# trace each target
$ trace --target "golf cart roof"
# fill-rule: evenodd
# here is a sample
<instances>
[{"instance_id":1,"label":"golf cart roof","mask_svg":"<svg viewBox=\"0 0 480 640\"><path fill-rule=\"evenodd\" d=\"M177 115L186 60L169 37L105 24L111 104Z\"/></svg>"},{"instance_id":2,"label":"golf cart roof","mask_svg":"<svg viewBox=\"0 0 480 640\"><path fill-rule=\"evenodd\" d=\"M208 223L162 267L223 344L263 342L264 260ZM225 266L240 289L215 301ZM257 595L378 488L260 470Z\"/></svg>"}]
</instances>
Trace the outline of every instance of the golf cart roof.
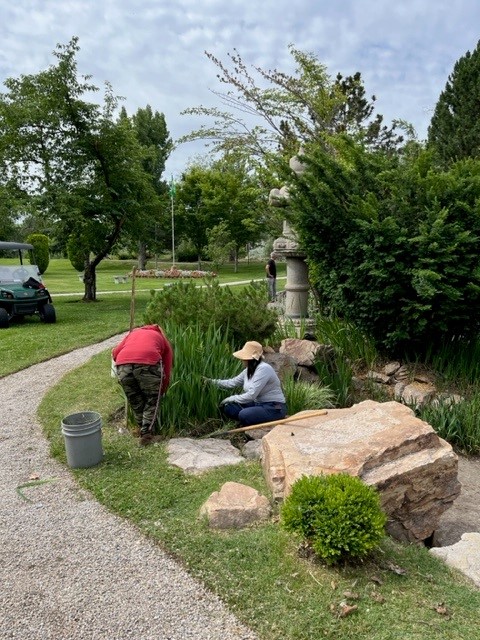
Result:
<instances>
[{"instance_id":1,"label":"golf cart roof","mask_svg":"<svg viewBox=\"0 0 480 640\"><path fill-rule=\"evenodd\" d=\"M9 242L4 241L0 241L0 250L33 250L33 245L25 243Z\"/></svg>"}]
</instances>

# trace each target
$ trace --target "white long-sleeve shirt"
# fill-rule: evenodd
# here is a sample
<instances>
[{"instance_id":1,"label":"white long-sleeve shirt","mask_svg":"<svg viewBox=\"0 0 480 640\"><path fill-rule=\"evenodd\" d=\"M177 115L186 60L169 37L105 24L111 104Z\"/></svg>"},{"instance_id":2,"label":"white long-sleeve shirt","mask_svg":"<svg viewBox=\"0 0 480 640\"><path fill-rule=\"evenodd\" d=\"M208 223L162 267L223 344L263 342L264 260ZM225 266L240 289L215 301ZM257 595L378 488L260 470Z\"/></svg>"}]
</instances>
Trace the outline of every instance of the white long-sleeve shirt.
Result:
<instances>
[{"instance_id":1,"label":"white long-sleeve shirt","mask_svg":"<svg viewBox=\"0 0 480 640\"><path fill-rule=\"evenodd\" d=\"M228 389L233 389L243 385L243 392L239 394L229 396L222 401L222 404L235 402L240 404L244 404L252 402L258 403L273 402L285 403L285 397L282 390L280 381L275 371L272 366L261 360L250 380L247 376L247 371L246 367L238 376L228 379L211 379L212 383L221 388Z\"/></svg>"}]
</instances>

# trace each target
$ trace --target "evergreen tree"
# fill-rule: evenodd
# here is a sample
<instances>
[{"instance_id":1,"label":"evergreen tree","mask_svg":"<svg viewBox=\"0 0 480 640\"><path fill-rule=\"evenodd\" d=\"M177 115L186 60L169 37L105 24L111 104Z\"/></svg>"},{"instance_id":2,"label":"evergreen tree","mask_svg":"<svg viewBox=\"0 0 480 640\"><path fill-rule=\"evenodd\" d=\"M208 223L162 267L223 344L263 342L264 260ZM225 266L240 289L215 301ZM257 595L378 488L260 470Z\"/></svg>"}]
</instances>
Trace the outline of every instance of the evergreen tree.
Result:
<instances>
[{"instance_id":1,"label":"evergreen tree","mask_svg":"<svg viewBox=\"0 0 480 640\"><path fill-rule=\"evenodd\" d=\"M456 160L471 157L475 158L480 156L480 123L479 114L480 92L480 40L472 54L468 52L456 62L443 91L440 96L435 109L428 132L428 144L436 153L441 163L447 165Z\"/></svg>"}]
</instances>

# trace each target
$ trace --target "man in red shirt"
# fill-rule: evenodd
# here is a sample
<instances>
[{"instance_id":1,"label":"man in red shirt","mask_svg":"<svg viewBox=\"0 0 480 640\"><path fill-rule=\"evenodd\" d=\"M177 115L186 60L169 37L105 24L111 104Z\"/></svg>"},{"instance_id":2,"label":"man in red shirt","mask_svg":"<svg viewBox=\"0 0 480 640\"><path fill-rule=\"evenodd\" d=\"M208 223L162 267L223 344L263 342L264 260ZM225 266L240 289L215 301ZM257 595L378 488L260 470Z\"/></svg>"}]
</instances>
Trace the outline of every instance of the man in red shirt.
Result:
<instances>
[{"instance_id":1,"label":"man in red shirt","mask_svg":"<svg viewBox=\"0 0 480 640\"><path fill-rule=\"evenodd\" d=\"M136 422L140 430L140 444L144 446L152 443L160 399L165 393L169 385L173 359L173 350L163 331L159 325L145 325L130 332L112 351L112 356L117 368L118 379L132 408Z\"/></svg>"}]
</instances>

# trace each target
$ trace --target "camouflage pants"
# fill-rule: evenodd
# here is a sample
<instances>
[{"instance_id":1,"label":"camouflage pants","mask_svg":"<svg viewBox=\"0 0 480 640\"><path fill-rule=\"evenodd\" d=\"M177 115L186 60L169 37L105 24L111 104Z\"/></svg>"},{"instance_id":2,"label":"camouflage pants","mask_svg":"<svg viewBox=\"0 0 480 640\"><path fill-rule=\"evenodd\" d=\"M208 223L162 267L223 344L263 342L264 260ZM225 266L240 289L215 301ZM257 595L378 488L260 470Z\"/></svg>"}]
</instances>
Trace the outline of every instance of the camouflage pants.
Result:
<instances>
[{"instance_id":1,"label":"camouflage pants","mask_svg":"<svg viewBox=\"0 0 480 640\"><path fill-rule=\"evenodd\" d=\"M128 364L122 365L118 365L117 370L118 379L126 395L128 401L133 411L136 423L140 429L142 435L151 432L155 432L155 424L153 424L163 378L163 365L161 362L156 365Z\"/></svg>"}]
</instances>

